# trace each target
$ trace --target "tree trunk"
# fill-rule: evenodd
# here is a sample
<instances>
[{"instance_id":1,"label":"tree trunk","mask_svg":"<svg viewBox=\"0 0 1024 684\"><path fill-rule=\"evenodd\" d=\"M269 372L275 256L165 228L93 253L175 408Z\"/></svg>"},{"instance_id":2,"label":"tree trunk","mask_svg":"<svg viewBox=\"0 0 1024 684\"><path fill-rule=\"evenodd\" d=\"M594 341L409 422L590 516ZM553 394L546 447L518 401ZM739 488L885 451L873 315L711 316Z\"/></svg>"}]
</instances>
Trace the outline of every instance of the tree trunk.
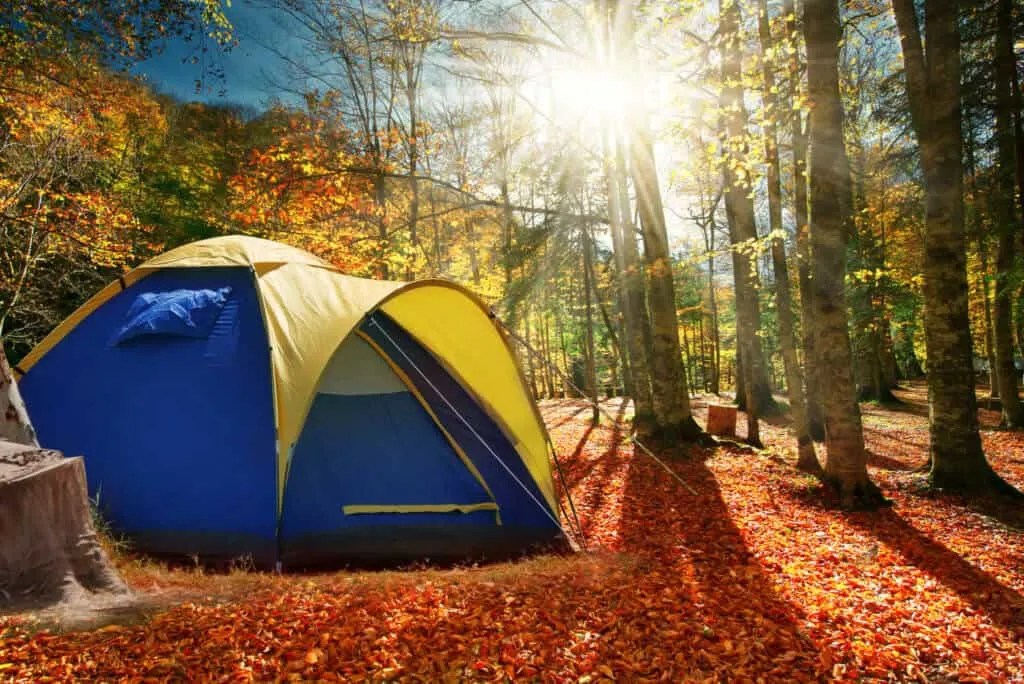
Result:
<instances>
[{"instance_id":1,"label":"tree trunk","mask_svg":"<svg viewBox=\"0 0 1024 684\"><path fill-rule=\"evenodd\" d=\"M84 464L81 458L62 458L59 453L0 441L0 606L31 607L41 604L62 603L77 611L100 605L104 598L131 599L130 591L113 568L95 533L89 508Z\"/></svg>"},{"instance_id":2,"label":"tree trunk","mask_svg":"<svg viewBox=\"0 0 1024 684\"><path fill-rule=\"evenodd\" d=\"M984 456L979 433L968 309L962 186L960 79L960 42L957 23L959 2L952 0L926 0L925 6L928 53L926 60L913 0L892 0L901 41L912 122L920 144L926 196L924 289L930 434L931 480L936 487L973 492L1008 487L992 470Z\"/></svg>"},{"instance_id":3,"label":"tree trunk","mask_svg":"<svg viewBox=\"0 0 1024 684\"><path fill-rule=\"evenodd\" d=\"M983 222L981 209L976 206L965 220L965 230L976 237L976 246L980 261L982 279L980 284L983 304L984 324L984 339L986 359L988 370L989 402L998 397L998 382L996 367L991 298L989 288L989 283L991 274L989 264L989 244ZM971 192L978 194L978 181L976 172L974 131L968 130L964 140L965 148L965 177L971 179Z\"/></svg>"},{"instance_id":4,"label":"tree trunk","mask_svg":"<svg viewBox=\"0 0 1024 684\"><path fill-rule=\"evenodd\" d=\"M596 367L596 351L594 341L593 301L596 296L593 275L592 250L588 227L584 224L581 228L581 246L583 255L585 316L586 371L588 388L591 392L592 410L591 424L597 426L600 421L598 385Z\"/></svg>"},{"instance_id":5,"label":"tree trunk","mask_svg":"<svg viewBox=\"0 0 1024 684\"><path fill-rule=\"evenodd\" d=\"M743 351L737 341L735 353L734 374L734 386L735 398L738 410L742 411L746 411L747 401L747 389L746 376L743 366Z\"/></svg>"},{"instance_id":6,"label":"tree trunk","mask_svg":"<svg viewBox=\"0 0 1024 684\"><path fill-rule=\"evenodd\" d=\"M714 280L715 274L715 224L713 216L714 208L713 206L707 222L701 226L704 234L707 257L707 279L709 311L712 341L709 391L713 394L718 395L721 389L720 338L717 299Z\"/></svg>"},{"instance_id":7,"label":"tree trunk","mask_svg":"<svg viewBox=\"0 0 1024 684\"><path fill-rule=\"evenodd\" d=\"M611 158L605 169L609 205L610 223L622 304L625 332L623 343L628 357L629 373L627 390L634 403L634 424L641 433L646 432L653 420L650 373L644 334L649 325L646 307L644 280L635 231L631 223L624 148L615 132L609 130L606 135L607 157Z\"/></svg>"},{"instance_id":8,"label":"tree trunk","mask_svg":"<svg viewBox=\"0 0 1024 684\"><path fill-rule=\"evenodd\" d=\"M535 361L529 349L525 349L525 358L527 369L527 375L532 394L535 399L539 398L539 394ZM532 346L531 326L530 325L530 308L528 304L524 305L523 325L523 337L527 344Z\"/></svg>"},{"instance_id":9,"label":"tree trunk","mask_svg":"<svg viewBox=\"0 0 1024 684\"><path fill-rule=\"evenodd\" d=\"M1015 286L1012 276L1015 264L1015 251L1018 227L1015 192L1016 187L1013 83L1015 78L1016 60L1013 47L1012 0L999 0L997 7L998 29L996 43L996 133L998 145L998 215L997 219L998 243L996 263L994 336L995 348L996 374L1002 410L1001 426L1013 429L1024 427L1024 404L1019 400L1018 375L1014 362L1014 346L1013 305Z\"/></svg>"},{"instance_id":10,"label":"tree trunk","mask_svg":"<svg viewBox=\"0 0 1024 684\"><path fill-rule=\"evenodd\" d=\"M989 277L990 273L988 259L988 246L979 237L979 251L983 275L982 292L984 307L985 340L986 350L986 356L989 367L988 371L989 383L989 400L999 397L999 391L995 355L991 298L989 292Z\"/></svg>"},{"instance_id":11,"label":"tree trunk","mask_svg":"<svg viewBox=\"0 0 1024 684\"><path fill-rule=\"evenodd\" d=\"M825 438L822 388L819 376L820 365L815 355L816 324L813 313L811 280L812 262L808 208L806 165L807 159L807 134L803 126L801 109L795 105L800 86L802 69L798 49L797 7L794 0L783 0L783 11L787 18L786 29L793 44L789 65L789 76L792 98L790 102L793 157L794 215L796 227L798 274L801 315L801 343L804 360L804 379L806 387L806 411L809 433L814 441L823 442Z\"/></svg>"},{"instance_id":12,"label":"tree trunk","mask_svg":"<svg viewBox=\"0 0 1024 684\"><path fill-rule=\"evenodd\" d=\"M636 124L631 152L634 181L637 188L639 212L645 247L645 257L650 283L650 300L652 324L652 400L656 431L661 439L668 441L678 439L689 440L698 437L702 431L692 418L687 386L684 375L679 337L673 274L668 245L667 232L652 144L648 134L646 120Z\"/></svg>"},{"instance_id":13,"label":"tree trunk","mask_svg":"<svg viewBox=\"0 0 1024 684\"><path fill-rule=\"evenodd\" d=\"M562 390L559 397L571 396L571 388L567 386L564 378L572 375L572 369L568 357L567 346L562 316L556 316L557 331L564 372L562 380Z\"/></svg>"},{"instance_id":14,"label":"tree trunk","mask_svg":"<svg viewBox=\"0 0 1024 684\"><path fill-rule=\"evenodd\" d=\"M734 253L734 267L738 263L744 266L734 276L736 283L737 333L738 343L746 350L745 367L750 383L749 391L755 399L752 409L759 416L775 414L779 409L773 397L768 365L761 342L759 293L760 285L755 252L758 237L753 201L750 196L753 186L747 170L747 149L746 110L743 104L742 67L742 40L738 0L721 0L720 32L724 40L722 64L723 87L720 94L720 103L725 115L725 133L724 152L729 162L723 165L724 192L731 240Z\"/></svg>"},{"instance_id":15,"label":"tree trunk","mask_svg":"<svg viewBox=\"0 0 1024 684\"><path fill-rule=\"evenodd\" d=\"M775 79L769 54L773 46L767 0L759 0L759 35L761 44L763 73L763 95L766 104L767 118L764 129L768 168L767 179L769 203L770 229L773 235L771 245L772 257L775 280L775 297L779 328L779 335L792 418L798 445L798 467L803 470L814 471L820 469L806 417L803 381L797 355L789 276L783 235L780 166L775 118L778 113Z\"/></svg>"},{"instance_id":16,"label":"tree trunk","mask_svg":"<svg viewBox=\"0 0 1024 684\"><path fill-rule=\"evenodd\" d=\"M708 346L706 338L706 333L704 324L705 316L702 311L698 321L700 363L702 379L702 388L704 392L709 392L709 387L710 366L708 355Z\"/></svg>"},{"instance_id":17,"label":"tree trunk","mask_svg":"<svg viewBox=\"0 0 1024 684\"><path fill-rule=\"evenodd\" d=\"M638 210L645 248L645 260L650 287L651 331L651 361L650 368L655 437L668 444L678 439L689 440L697 437L703 432L693 419L682 364L672 266L670 257L664 211L647 114L641 101L632 103L633 113L629 154L631 170L638 200ZM616 20L621 42L619 69L630 67L635 46L631 3L626 3L619 8Z\"/></svg>"},{"instance_id":18,"label":"tree trunk","mask_svg":"<svg viewBox=\"0 0 1024 684\"><path fill-rule=\"evenodd\" d=\"M846 239L852 219L849 164L843 142L843 118L838 79L839 43L841 36L837 1L808 2L805 9L804 33L808 57L808 94L811 102L810 137L810 217L813 224L811 235L814 262L812 302L820 346L817 351L822 382L829 390L824 396L827 454L824 477L836 487L842 506L875 505L882 496L868 477L860 411L856 399L844 288Z\"/></svg>"},{"instance_id":19,"label":"tree trunk","mask_svg":"<svg viewBox=\"0 0 1024 684\"><path fill-rule=\"evenodd\" d=\"M420 197L419 183L417 178L419 158L418 119L418 91L419 77L418 60L406 58L405 66L405 91L410 120L408 160L410 178L409 183L411 196L409 206L409 224L411 252L406 270L406 279L412 281L415 277L414 263L419 251L419 239L418 228ZM413 46L411 49L422 55L418 46ZM409 50L410 46L405 46L405 50Z\"/></svg>"},{"instance_id":20,"label":"tree trunk","mask_svg":"<svg viewBox=\"0 0 1024 684\"><path fill-rule=\"evenodd\" d=\"M760 342L760 310L758 301L759 281L755 256L757 235L753 202L749 195L753 185L746 170L746 111L743 105L740 12L737 0L721 0L720 31L723 40L722 73L723 86L720 95L720 108L725 113L725 138L723 148L726 159L723 168L724 195L731 242L736 299L737 348L742 354L742 375L744 379L743 407L748 418L748 442L759 445L758 421L763 409L756 390L762 373L766 376L765 360Z\"/></svg>"}]
</instances>

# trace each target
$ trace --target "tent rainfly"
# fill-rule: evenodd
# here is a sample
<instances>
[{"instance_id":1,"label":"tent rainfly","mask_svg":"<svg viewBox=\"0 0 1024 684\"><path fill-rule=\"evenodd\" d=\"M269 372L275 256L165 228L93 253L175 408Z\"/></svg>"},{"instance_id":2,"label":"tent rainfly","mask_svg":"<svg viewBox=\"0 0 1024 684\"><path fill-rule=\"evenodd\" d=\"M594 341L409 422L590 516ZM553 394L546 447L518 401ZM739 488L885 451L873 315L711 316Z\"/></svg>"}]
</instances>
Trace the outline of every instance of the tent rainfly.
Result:
<instances>
[{"instance_id":1,"label":"tent rainfly","mask_svg":"<svg viewBox=\"0 0 1024 684\"><path fill-rule=\"evenodd\" d=\"M566 541L559 519L544 425L504 336L484 304L466 289L446 281L389 282L355 278L303 250L253 237L227 236L191 243L153 258L101 290L45 338L15 369L41 441L68 454L84 454L91 491L113 528L128 537L139 551L225 560L249 555L259 566L507 556Z\"/></svg>"}]
</instances>

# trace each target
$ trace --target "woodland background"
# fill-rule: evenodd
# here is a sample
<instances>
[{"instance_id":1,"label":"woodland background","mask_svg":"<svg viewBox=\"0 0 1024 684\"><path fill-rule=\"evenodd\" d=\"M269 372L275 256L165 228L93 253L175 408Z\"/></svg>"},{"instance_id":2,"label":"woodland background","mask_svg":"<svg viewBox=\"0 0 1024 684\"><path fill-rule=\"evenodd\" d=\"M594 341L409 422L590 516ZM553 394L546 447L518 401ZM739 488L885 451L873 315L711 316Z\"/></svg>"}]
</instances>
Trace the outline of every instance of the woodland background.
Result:
<instances>
[{"instance_id":1,"label":"woodland background","mask_svg":"<svg viewBox=\"0 0 1024 684\"><path fill-rule=\"evenodd\" d=\"M1022 288L1024 145L1020 117L1020 5L1010 0L914 3L908 0L674 2L441 2L437 0L253 0L248 4L287 19L280 29L300 51L280 54L282 69L268 79L268 107L262 110L171 99L135 77L133 67L171 40L196 46L188 61L200 89L218 86L217 56L236 42L225 8L216 1L3 1L0 34L0 333L13 363L102 285L153 254L196 239L237 232L283 241L312 251L355 275L395 279L450 277L476 290L541 357L518 350L529 381L538 398L570 394L554 367L592 395L631 395L639 418L670 438L691 434L688 393L732 390L754 418L749 440L758 442L756 418L779 412L773 392L788 391L804 465L812 468L813 442L828 439L830 461L853 453L857 496L867 479L856 400L891 401L898 381L930 374L932 447L966 464L947 484L990 481L973 416L976 383L1001 396L1004 426L1024 425L1017 393L1024 333ZM843 468L824 464L834 480Z\"/></svg>"}]
</instances>

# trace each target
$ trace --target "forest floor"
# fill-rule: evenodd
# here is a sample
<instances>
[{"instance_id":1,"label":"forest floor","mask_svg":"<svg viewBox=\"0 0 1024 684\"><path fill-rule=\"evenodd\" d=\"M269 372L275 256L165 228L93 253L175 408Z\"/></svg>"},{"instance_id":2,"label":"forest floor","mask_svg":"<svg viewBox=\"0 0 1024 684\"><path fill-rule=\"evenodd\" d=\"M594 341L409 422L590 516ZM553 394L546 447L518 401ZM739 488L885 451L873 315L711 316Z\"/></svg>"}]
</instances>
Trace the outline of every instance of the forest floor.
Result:
<instances>
[{"instance_id":1,"label":"forest floor","mask_svg":"<svg viewBox=\"0 0 1024 684\"><path fill-rule=\"evenodd\" d=\"M928 440L926 395L922 385L898 392L902 407L863 405L871 475L894 505L875 512L848 513L835 509L814 479L795 471L793 441L782 425L762 426L766 451L693 449L670 465L697 493L692 494L628 441L621 421L590 427L586 403L572 400L541 402L586 538L586 552L480 567L284 576L239 570L220 574L168 569L152 562L121 558L121 571L156 607L140 621L88 630L41 629L26 618L0 618L0 679L110 680L115 678L271 680L281 678L357 681L727 681L1024 681L1024 516L1018 504L967 501L926 491L917 468L925 462ZM982 410L983 439L994 468L1017 487L1024 487L1024 434L996 431L997 413ZM621 401L609 400L604 407L621 419L627 417ZM694 412L702 423L709 398L697 397Z\"/></svg>"}]
</instances>

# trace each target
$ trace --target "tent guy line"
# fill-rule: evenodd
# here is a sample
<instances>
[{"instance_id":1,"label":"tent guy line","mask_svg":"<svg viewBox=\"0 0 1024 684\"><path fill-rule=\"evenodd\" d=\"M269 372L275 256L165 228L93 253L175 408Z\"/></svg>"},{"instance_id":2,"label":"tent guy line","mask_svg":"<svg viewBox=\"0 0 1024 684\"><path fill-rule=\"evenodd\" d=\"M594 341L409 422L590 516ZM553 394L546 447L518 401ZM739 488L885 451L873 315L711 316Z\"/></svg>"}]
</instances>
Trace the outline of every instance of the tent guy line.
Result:
<instances>
[{"instance_id":1,"label":"tent guy line","mask_svg":"<svg viewBox=\"0 0 1024 684\"><path fill-rule=\"evenodd\" d=\"M540 359L560 376L567 385L584 397L607 419L615 423L617 419L610 414L596 401L580 388L563 372L553 364L549 363L542 355L527 342L505 325L503 321L492 312L491 317L498 322L510 337L525 347L528 352ZM630 441L656 462L694 496L698 496L698 492L694 489L662 460L645 445L636 438L635 434L630 434Z\"/></svg>"}]
</instances>

